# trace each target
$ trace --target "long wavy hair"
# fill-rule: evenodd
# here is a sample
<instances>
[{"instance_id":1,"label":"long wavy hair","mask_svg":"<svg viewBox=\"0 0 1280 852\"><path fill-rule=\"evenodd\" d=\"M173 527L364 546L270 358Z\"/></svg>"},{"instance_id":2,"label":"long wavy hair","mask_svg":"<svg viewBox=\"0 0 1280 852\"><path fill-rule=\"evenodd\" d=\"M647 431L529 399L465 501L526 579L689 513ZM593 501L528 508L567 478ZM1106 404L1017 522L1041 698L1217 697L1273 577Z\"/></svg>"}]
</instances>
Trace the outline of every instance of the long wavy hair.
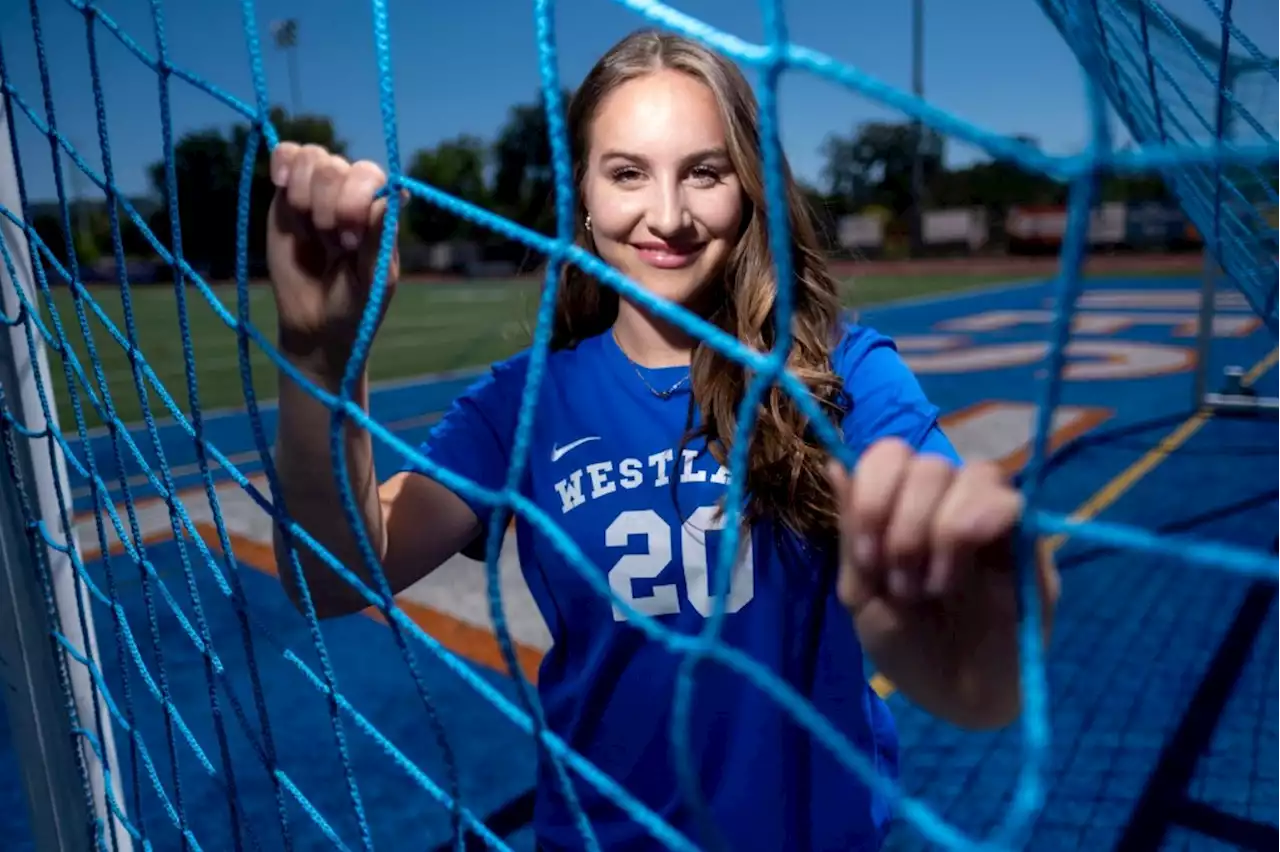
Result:
<instances>
[{"instance_id":1,"label":"long wavy hair","mask_svg":"<svg viewBox=\"0 0 1280 852\"><path fill-rule=\"evenodd\" d=\"M586 171L590 127L603 99L626 82L664 68L682 72L705 84L715 96L726 131L728 155L742 183L744 212L741 234L720 276L705 285L716 289L697 300L709 306L703 318L761 353L773 347L777 335L775 307L778 285L768 241L756 97L736 65L690 39L654 30L640 30L626 37L600 59L571 99L567 117L576 181L580 188ZM824 471L827 453L809 434L807 421L789 396L775 386L764 396L748 451L745 516L750 520L767 516L806 536L830 535L835 531L836 503ZM784 161L783 167L794 271L792 341L787 368L800 379L837 427L846 408L843 388L829 361L839 319L839 293L821 252L809 208ZM712 457L725 465L735 433L739 408L750 378L745 367L700 344L692 354L690 427L685 444L704 437ZM618 316L619 294L575 267L567 266L560 283L551 348L569 348L609 330ZM579 191L576 241L591 250L593 244L584 224L586 211ZM692 405L700 407L701 424L693 426Z\"/></svg>"}]
</instances>

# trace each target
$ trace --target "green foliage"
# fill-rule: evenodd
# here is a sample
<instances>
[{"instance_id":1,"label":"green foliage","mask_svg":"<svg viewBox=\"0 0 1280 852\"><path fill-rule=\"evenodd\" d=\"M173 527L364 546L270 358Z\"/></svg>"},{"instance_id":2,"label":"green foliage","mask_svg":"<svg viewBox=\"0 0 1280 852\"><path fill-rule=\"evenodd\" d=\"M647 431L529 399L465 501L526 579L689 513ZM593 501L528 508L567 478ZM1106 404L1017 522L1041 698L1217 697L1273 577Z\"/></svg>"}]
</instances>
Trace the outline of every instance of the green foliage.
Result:
<instances>
[{"instance_id":1,"label":"green foliage","mask_svg":"<svg viewBox=\"0 0 1280 852\"><path fill-rule=\"evenodd\" d=\"M863 124L847 135L831 135L823 145L822 187L803 186L824 243L833 248L839 217L872 209L883 211L890 231L898 226L913 206L913 168L918 147L926 207L983 206L998 217L1015 204L1060 204L1066 201L1066 186L1005 161L983 161L952 170L946 167L945 140L935 131L911 123L878 121ZM460 135L414 153L407 169L408 176L539 232L550 235L555 229L554 179L546 116L541 99L512 106L492 145L472 135ZM238 198L250 127L243 123L227 128L207 128L187 133L176 143L174 160L183 257L213 280L231 278L235 270ZM415 200L406 207L404 239L427 245L454 240L468 240L496 248L505 240L427 202ZM268 177L268 153L261 143L253 156L247 236L251 275L261 274L266 216L274 190ZM77 206L72 212L74 239L81 265L113 256L112 233L104 206ZM269 116L281 140L318 144L343 155L347 149L330 118L318 115L291 115L276 107ZM174 239L169 218L169 186L163 161L149 167L152 198L134 200L157 239L168 248ZM1100 189L1103 201L1146 201L1166 198L1165 186L1158 177L1106 176ZM33 226L61 261L67 259L61 216L56 206L44 205L33 216ZM122 209L119 216L121 240L126 258L154 257L153 247Z\"/></svg>"},{"instance_id":2,"label":"green foliage","mask_svg":"<svg viewBox=\"0 0 1280 852\"><path fill-rule=\"evenodd\" d=\"M912 124L872 122L861 126L848 136L834 135L825 141L824 198L827 207L845 212L862 212L870 206L888 209L895 217L902 217L913 205L911 182L916 131ZM1024 169L1009 161L987 160L951 170L945 167L944 140L927 127L921 135L920 150L925 206L939 208L980 205L999 216L1016 204L1064 204L1068 187L1044 175ZM1154 201L1167 199L1167 190L1159 176L1107 176L1102 179L1101 196L1102 201ZM1030 137L1021 137L1025 143L1036 144Z\"/></svg>"},{"instance_id":3,"label":"green foliage","mask_svg":"<svg viewBox=\"0 0 1280 852\"><path fill-rule=\"evenodd\" d=\"M216 279L232 278L236 256L238 209L241 175L250 139L250 126L238 123L228 134L213 128L186 134L175 144L174 159L183 257L195 268ZM248 233L248 256L255 259L264 256L266 218L274 189L269 177L269 154L261 140L254 154L251 176ZM345 153L346 143L338 138L331 119L321 116L290 116L276 107L269 116L281 140L321 145L338 154ZM169 210L169 186L163 161L149 167L150 182L160 201L160 207L148 224L157 238L170 249L173 241Z\"/></svg>"},{"instance_id":4,"label":"green foliage","mask_svg":"<svg viewBox=\"0 0 1280 852\"><path fill-rule=\"evenodd\" d=\"M540 99L532 104L520 104L512 107L493 147L494 171L491 197L494 211L541 233L552 234L555 230L555 197L549 129L543 104ZM566 103L570 96L567 91L563 96Z\"/></svg>"},{"instance_id":5,"label":"green foliage","mask_svg":"<svg viewBox=\"0 0 1280 852\"><path fill-rule=\"evenodd\" d=\"M419 150L413 157L407 172L409 177L445 191L462 200L484 207L489 205L489 189L484 178L489 154L483 141L476 137L464 135L444 142L434 148ZM405 213L408 229L419 241L428 244L450 240L475 238L480 230L470 222L454 215L435 205L418 202L408 205Z\"/></svg>"},{"instance_id":6,"label":"green foliage","mask_svg":"<svg viewBox=\"0 0 1280 852\"><path fill-rule=\"evenodd\" d=\"M905 213L912 205L911 187L914 157L918 142L924 186L936 184L944 173L943 158L945 142L936 131L911 124L868 122L847 137L836 135L828 137L823 148L826 162L823 173L829 195L841 199L846 207L856 209L871 204L887 207L897 215Z\"/></svg>"},{"instance_id":7,"label":"green foliage","mask_svg":"<svg viewBox=\"0 0 1280 852\"><path fill-rule=\"evenodd\" d=\"M463 135L415 153L406 172L410 177L507 217L524 226L549 234L554 231L554 183L545 114L541 102L514 106L492 147L475 136ZM241 123L226 132L215 127L187 133L175 144L174 161L183 257L194 267L213 279L229 279L234 273L238 202L241 174L251 128ZM493 240L489 233L426 202L414 201L405 208L407 238L427 244L456 239ZM261 144L255 154L251 181L247 254L253 263L264 255L265 219L274 190L268 175L269 156ZM322 116L290 116L277 107L270 116L281 140L321 145L340 155L347 150L330 118ZM158 207L147 223L161 244L171 248L173 239L169 214L169 183L163 161L152 164L148 174ZM151 254L141 234L133 229L127 247ZM57 223L51 220L41 225L57 235Z\"/></svg>"}]
</instances>

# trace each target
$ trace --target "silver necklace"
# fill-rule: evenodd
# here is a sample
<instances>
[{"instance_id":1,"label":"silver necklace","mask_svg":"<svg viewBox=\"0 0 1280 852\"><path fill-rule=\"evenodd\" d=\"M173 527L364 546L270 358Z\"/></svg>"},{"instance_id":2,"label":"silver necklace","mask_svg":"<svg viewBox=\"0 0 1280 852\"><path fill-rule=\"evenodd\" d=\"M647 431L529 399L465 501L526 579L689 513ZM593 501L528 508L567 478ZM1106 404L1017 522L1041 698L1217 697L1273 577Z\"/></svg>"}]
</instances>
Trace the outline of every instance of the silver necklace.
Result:
<instances>
[{"instance_id":1,"label":"silver necklace","mask_svg":"<svg viewBox=\"0 0 1280 852\"><path fill-rule=\"evenodd\" d=\"M662 400L667 400L689 380L690 374L685 376L665 390L655 389L644 376L639 365L629 356L616 335L616 331L611 330L615 343L635 372L637 376L649 391L656 397Z\"/></svg>"}]
</instances>

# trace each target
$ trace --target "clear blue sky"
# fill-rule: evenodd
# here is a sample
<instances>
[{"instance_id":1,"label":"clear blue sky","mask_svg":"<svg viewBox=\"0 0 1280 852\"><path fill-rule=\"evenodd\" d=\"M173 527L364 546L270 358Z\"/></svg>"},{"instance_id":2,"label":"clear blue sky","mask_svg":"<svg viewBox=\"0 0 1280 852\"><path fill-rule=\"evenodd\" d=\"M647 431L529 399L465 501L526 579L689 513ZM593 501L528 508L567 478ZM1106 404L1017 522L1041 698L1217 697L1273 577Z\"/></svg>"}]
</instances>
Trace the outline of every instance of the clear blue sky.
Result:
<instances>
[{"instance_id":1,"label":"clear blue sky","mask_svg":"<svg viewBox=\"0 0 1280 852\"><path fill-rule=\"evenodd\" d=\"M925 96L938 105L994 131L1035 135L1048 151L1078 150L1088 134L1081 76L1068 49L1033 0L926 0ZM492 139L512 103L532 100L539 80L530 0L391 0L392 47L401 149L406 160L413 150L465 132ZM292 15L300 20L299 61L303 110L332 115L355 157L384 159L371 19L367 0L259 0L257 7L272 100L286 105L290 97L285 59L270 47L269 22ZM792 0L787 5L792 38L906 89L910 86L910 0ZM145 167L162 154L156 77L100 26L98 39L117 182L129 193L146 190ZM171 56L176 63L253 102L238 0L172 0L165 4ZM869 119L895 117L881 107L825 81L792 72L781 85L781 128L788 155L800 177L816 182L822 165L819 150L824 137ZM96 168L100 163L82 16L61 0L42 0L41 5L58 124ZM575 86L601 52L644 19L610 0L561 0L556 5L561 74L566 85ZM0 0L0 32L13 85L44 114L26 1ZM763 38L759 12L752 0L675 0L680 10L751 41ZM227 107L179 80L172 89L175 131L229 124L237 118ZM54 197L48 145L23 116L17 116L25 172L34 199ZM1236 3L1238 24L1270 55L1277 53L1277 7L1269 0ZM100 4L151 53L155 52L148 0L100 0ZM1203 0L1165 0L1168 7L1198 23L1210 20ZM950 144L951 161L971 160L974 153Z\"/></svg>"}]
</instances>

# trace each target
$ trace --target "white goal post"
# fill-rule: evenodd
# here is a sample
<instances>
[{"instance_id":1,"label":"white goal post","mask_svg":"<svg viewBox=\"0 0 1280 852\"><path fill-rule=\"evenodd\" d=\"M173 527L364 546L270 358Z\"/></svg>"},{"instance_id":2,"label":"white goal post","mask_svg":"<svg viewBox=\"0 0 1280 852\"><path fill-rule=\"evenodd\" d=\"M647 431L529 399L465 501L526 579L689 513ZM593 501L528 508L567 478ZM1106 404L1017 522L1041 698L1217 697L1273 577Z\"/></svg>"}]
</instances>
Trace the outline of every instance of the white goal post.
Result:
<instances>
[{"instance_id":1,"label":"white goal post","mask_svg":"<svg viewBox=\"0 0 1280 852\"><path fill-rule=\"evenodd\" d=\"M60 486L69 518L73 510L65 460L56 444L44 438L28 438L14 432L14 459L28 504L24 513L19 486L0 447L0 674L12 748L16 753L31 820L31 832L37 852L78 852L98 848L112 852L132 852L133 840L119 819L109 813L106 787L109 776L117 811L124 813L125 804L109 712L84 665L58 649L54 636L60 634L77 653L98 664L89 593L68 554L46 544L41 534L28 528L28 522L39 521L50 540L78 548L73 529L64 528L57 495ZM0 332L0 384L4 391L6 415L36 435L58 427L56 410L47 424L37 395L36 374L41 376L53 406L45 344L33 327L35 359L27 339L29 320ZM39 305L26 234L7 217L0 217L0 237L14 266L15 276L0 262L0 294L10 317L18 310L20 291L31 304ZM0 97L0 205L21 221L22 215L7 98ZM73 723L96 735L95 709L104 721L100 748L110 776L88 739L73 728ZM47 570L59 621L51 624L41 574L42 563ZM103 829L96 839L91 833L90 800ZM76 594L82 598L89 635L81 630ZM67 706L75 707L75 723Z\"/></svg>"}]
</instances>

